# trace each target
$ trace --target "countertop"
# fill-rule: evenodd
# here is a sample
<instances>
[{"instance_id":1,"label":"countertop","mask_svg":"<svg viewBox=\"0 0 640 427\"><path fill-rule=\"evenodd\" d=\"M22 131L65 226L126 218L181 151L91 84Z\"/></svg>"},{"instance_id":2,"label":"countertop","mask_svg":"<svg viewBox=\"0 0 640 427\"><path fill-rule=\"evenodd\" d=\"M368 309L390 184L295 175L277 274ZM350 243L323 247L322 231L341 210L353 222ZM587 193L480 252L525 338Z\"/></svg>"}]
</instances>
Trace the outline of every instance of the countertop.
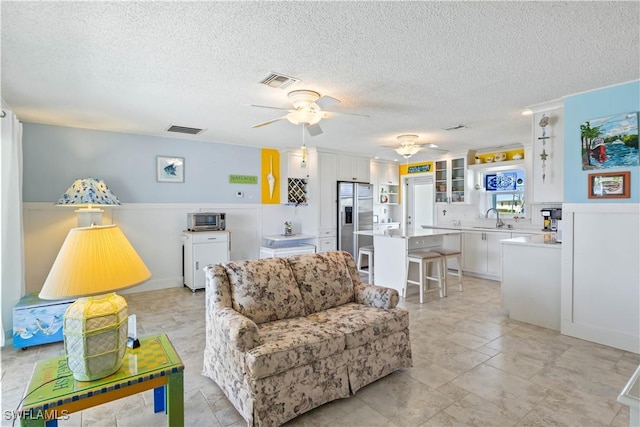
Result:
<instances>
[{"instance_id":1,"label":"countertop","mask_svg":"<svg viewBox=\"0 0 640 427\"><path fill-rule=\"evenodd\" d=\"M557 249L561 249L561 243L556 241L555 237L555 233L546 233L537 235L525 236L506 239L499 241L503 244L508 245L539 246L540 247L545 247Z\"/></svg>"},{"instance_id":2,"label":"countertop","mask_svg":"<svg viewBox=\"0 0 640 427\"><path fill-rule=\"evenodd\" d=\"M440 229L465 231L488 232L499 232L520 233L524 233L537 234L541 235L551 233L534 228L510 228L506 226L498 228L499 227L483 226L427 226L423 225L422 227L425 229Z\"/></svg>"},{"instance_id":3,"label":"countertop","mask_svg":"<svg viewBox=\"0 0 640 427\"><path fill-rule=\"evenodd\" d=\"M442 236L444 235L461 234L462 230L446 229L441 229L432 228L428 229L413 230L393 229L384 230L384 232L375 232L371 230L359 231L353 233L356 234L370 236L380 236L385 237L406 239L414 237Z\"/></svg>"}]
</instances>

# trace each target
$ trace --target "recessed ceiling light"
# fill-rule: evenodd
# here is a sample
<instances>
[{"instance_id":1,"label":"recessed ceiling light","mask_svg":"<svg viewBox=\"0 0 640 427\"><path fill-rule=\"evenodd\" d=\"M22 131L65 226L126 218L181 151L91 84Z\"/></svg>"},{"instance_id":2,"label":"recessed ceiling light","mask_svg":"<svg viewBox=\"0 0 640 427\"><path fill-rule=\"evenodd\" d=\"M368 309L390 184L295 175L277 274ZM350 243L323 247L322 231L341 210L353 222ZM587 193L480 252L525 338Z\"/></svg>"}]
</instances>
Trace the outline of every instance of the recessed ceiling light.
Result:
<instances>
[{"instance_id":1,"label":"recessed ceiling light","mask_svg":"<svg viewBox=\"0 0 640 427\"><path fill-rule=\"evenodd\" d=\"M528 110L524 110L522 113L523 116L528 116L533 114L533 112L531 110L527 109Z\"/></svg>"}]
</instances>

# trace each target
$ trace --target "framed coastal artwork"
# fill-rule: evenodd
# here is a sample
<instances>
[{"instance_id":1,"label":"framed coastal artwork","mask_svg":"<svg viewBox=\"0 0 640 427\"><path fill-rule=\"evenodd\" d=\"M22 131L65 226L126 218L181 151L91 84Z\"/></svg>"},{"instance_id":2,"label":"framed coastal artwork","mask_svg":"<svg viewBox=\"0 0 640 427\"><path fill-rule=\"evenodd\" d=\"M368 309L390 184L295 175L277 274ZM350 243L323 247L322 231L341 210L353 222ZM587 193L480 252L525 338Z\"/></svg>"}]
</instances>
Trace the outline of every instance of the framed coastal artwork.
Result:
<instances>
[{"instance_id":1,"label":"framed coastal artwork","mask_svg":"<svg viewBox=\"0 0 640 427\"><path fill-rule=\"evenodd\" d=\"M630 198L630 171L621 171L623 172L599 173L593 173L588 175L588 197L592 199L599 198Z\"/></svg>"},{"instance_id":2,"label":"framed coastal artwork","mask_svg":"<svg viewBox=\"0 0 640 427\"><path fill-rule=\"evenodd\" d=\"M640 160L638 142L638 112L631 112L605 117L592 119L585 122L580 126L581 136L582 169L587 170L636 166L640 165Z\"/></svg>"},{"instance_id":3,"label":"framed coastal artwork","mask_svg":"<svg viewBox=\"0 0 640 427\"><path fill-rule=\"evenodd\" d=\"M169 182L180 183L184 182L184 169L185 165L184 158L180 157L157 156L156 161L156 166L157 182Z\"/></svg>"}]
</instances>

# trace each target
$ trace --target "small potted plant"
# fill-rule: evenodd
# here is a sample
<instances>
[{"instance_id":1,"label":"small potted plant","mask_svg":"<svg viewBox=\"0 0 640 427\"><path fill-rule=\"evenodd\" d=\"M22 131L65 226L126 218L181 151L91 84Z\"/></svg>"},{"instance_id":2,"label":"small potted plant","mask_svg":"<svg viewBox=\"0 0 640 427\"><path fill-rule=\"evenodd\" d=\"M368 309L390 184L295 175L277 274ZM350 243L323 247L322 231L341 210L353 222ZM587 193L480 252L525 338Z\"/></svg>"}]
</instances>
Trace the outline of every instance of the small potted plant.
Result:
<instances>
[{"instance_id":1,"label":"small potted plant","mask_svg":"<svg viewBox=\"0 0 640 427\"><path fill-rule=\"evenodd\" d=\"M292 231L292 222L290 221L286 221L284 222L285 230L285 236L290 236L293 234Z\"/></svg>"}]
</instances>

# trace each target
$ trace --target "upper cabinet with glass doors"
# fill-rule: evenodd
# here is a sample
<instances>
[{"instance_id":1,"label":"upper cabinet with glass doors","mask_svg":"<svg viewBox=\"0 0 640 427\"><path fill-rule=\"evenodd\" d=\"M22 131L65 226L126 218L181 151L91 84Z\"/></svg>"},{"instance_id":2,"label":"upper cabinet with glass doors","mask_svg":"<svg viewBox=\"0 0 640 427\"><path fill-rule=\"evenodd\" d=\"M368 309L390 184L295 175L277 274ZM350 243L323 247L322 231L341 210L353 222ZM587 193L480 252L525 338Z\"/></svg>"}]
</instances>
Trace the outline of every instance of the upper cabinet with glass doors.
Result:
<instances>
[{"instance_id":1,"label":"upper cabinet with glass doors","mask_svg":"<svg viewBox=\"0 0 640 427\"><path fill-rule=\"evenodd\" d=\"M471 158L474 156L474 152L469 151L463 156L440 160L435 162L435 199L436 203L470 203L470 200L466 183L467 167Z\"/></svg>"}]
</instances>

